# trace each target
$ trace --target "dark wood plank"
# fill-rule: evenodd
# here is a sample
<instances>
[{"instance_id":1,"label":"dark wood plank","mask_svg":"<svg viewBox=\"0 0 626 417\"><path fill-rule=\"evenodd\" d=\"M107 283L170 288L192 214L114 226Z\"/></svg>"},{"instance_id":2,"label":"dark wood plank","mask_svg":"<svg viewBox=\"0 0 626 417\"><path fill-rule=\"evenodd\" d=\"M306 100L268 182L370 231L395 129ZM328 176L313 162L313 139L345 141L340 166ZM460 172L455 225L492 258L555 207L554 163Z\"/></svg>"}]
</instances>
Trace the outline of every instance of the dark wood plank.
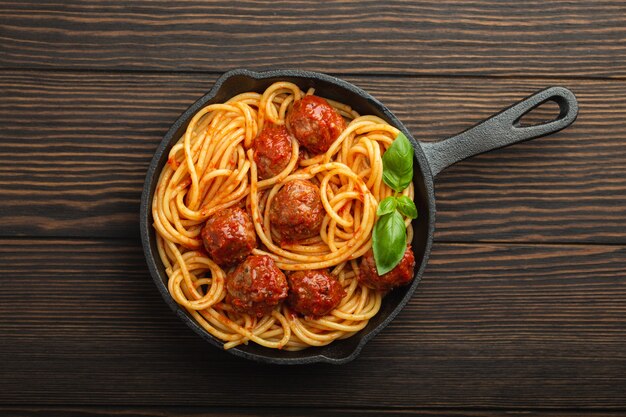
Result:
<instances>
[{"instance_id":1,"label":"dark wood plank","mask_svg":"<svg viewBox=\"0 0 626 417\"><path fill-rule=\"evenodd\" d=\"M218 71L239 67L263 69L291 67L338 73L373 73L481 75L522 75L626 77L626 5L619 1L595 1L592 8L587 1L534 1L530 2L482 0L470 2L448 1L396 1L390 2L346 0L333 2L272 2L249 0L235 3L226 1L180 1L174 6L170 1L110 2L101 0L50 2L8 0L2 2L0 49L0 65L7 67L185 70Z\"/></svg>"},{"instance_id":2,"label":"dark wood plank","mask_svg":"<svg viewBox=\"0 0 626 417\"><path fill-rule=\"evenodd\" d=\"M579 97L581 109L579 118L574 126L556 135L497 151L460 163L441 174L437 180L438 216L436 239L444 241L485 241L626 243L626 93L622 82L590 80L475 79L471 78L347 77L351 81L370 91L388 105L420 140L431 141L452 135L540 88L553 84L570 86ZM139 74L16 72L5 71L0 78L0 94L5 98L0 103L0 177L0 235L82 236L87 237L125 237L137 235L139 198L147 167L155 148L170 125L185 108L210 88L216 77L197 74ZM549 109L539 115L549 115Z\"/></svg>"},{"instance_id":3,"label":"dark wood plank","mask_svg":"<svg viewBox=\"0 0 626 417\"><path fill-rule=\"evenodd\" d=\"M184 326L165 305L148 276L139 244L131 241L1 239L0 244L0 402L16 405L90 404L268 407L409 408L507 408L519 409L572 408L626 410L626 350L626 247L594 245L435 244L432 260L414 298L392 324L366 346L360 358L344 366L271 367L241 360L208 345Z\"/></svg>"},{"instance_id":4,"label":"dark wood plank","mask_svg":"<svg viewBox=\"0 0 626 417\"><path fill-rule=\"evenodd\" d=\"M612 417L623 416L623 412L589 411L568 411L506 410L484 410L474 411L470 410L430 409L386 409L382 410L362 409L284 408L262 408L214 407L210 408L198 407L161 407L157 408L145 407L110 407L106 406L96 407L74 407L68 406L46 407L0 407L0 413L5 413L14 417L88 417L111 416L138 417L167 417L171 416L182 417L248 417L261 416L284 417L317 416L332 416L339 415L347 417L388 415L395 416L415 415L425 417L517 417L575 417L592 415L594 417Z\"/></svg>"}]
</instances>

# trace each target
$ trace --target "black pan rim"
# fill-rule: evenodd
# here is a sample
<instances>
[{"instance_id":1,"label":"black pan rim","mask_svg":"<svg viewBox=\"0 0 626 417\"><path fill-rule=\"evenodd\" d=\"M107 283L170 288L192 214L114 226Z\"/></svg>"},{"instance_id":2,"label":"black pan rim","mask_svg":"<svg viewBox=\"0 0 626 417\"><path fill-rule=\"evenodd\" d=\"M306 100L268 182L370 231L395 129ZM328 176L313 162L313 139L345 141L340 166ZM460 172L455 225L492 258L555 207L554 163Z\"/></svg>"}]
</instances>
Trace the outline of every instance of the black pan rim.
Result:
<instances>
[{"instance_id":1,"label":"black pan rim","mask_svg":"<svg viewBox=\"0 0 626 417\"><path fill-rule=\"evenodd\" d=\"M275 78L296 78L320 80L352 92L379 108L392 124L402 131L411 142L414 148L414 153L417 163L414 168L421 171L427 195L419 197L426 200L429 211L425 251L419 268L414 271L414 279L401 300L381 323L362 336L360 342L348 356L332 357L320 353L294 358L277 358L249 352L238 347L227 350L231 354L247 359L268 364L297 365L317 363L343 364L353 360L359 355L363 347L395 318L408 302L416 290L427 264L432 246L436 214L433 178L428 162L420 144L411 134L400 120L381 102L362 89L346 81L326 74L299 70L281 69L259 72L236 68L221 75L210 90L185 110L172 125L159 144L154 154L145 178L140 207L140 230L143 249L151 276L163 299L183 322L202 338L218 348L223 349L223 343L208 333L180 306L171 297L155 262L160 262L156 249L151 246L150 233L154 233L152 226L151 214L152 188L153 181L158 181L158 176L154 173L160 173L159 161L165 152L169 151L175 139L174 135L179 128L188 122L195 113L217 95L225 81L234 76L244 76L256 80Z\"/></svg>"}]
</instances>

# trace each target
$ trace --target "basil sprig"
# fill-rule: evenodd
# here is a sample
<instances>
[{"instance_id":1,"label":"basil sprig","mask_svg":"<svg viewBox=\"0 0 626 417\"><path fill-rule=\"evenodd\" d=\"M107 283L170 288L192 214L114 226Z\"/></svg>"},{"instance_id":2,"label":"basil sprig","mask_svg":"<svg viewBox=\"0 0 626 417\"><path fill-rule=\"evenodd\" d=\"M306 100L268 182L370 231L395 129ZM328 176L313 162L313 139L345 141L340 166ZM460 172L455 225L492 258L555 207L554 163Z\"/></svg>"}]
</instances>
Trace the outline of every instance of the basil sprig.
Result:
<instances>
[{"instance_id":1,"label":"basil sprig","mask_svg":"<svg viewBox=\"0 0 626 417\"><path fill-rule=\"evenodd\" d=\"M378 275L382 276L396 267L403 257L406 250L406 228L403 216L413 219L417 218L417 208L411 199L403 195L395 195L383 199L378 206L377 213L378 218L373 231L373 251ZM383 181L398 193L402 192L412 181L413 171L413 150L410 141L400 132L389 149L383 155Z\"/></svg>"}]
</instances>

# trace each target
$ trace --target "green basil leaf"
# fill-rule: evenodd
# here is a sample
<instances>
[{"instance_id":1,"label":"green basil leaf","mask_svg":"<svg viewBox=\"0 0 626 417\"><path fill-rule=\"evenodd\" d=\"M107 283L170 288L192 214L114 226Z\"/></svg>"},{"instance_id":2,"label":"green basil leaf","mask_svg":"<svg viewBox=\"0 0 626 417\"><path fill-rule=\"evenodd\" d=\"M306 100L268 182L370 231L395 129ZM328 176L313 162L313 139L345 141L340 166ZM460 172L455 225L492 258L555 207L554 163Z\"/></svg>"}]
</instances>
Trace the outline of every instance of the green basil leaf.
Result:
<instances>
[{"instance_id":1,"label":"green basil leaf","mask_svg":"<svg viewBox=\"0 0 626 417\"><path fill-rule=\"evenodd\" d=\"M406 229L403 218L399 212L395 210L392 212L384 215L379 218L374 228L373 235L373 252L378 274L381 276L390 271L399 263L404 255L406 248Z\"/></svg>"},{"instance_id":2,"label":"green basil leaf","mask_svg":"<svg viewBox=\"0 0 626 417\"><path fill-rule=\"evenodd\" d=\"M397 205L397 201L395 197L391 196L382 200L379 205L376 213L379 217L384 215L387 214L391 213L396 210Z\"/></svg>"},{"instance_id":3,"label":"green basil leaf","mask_svg":"<svg viewBox=\"0 0 626 417\"><path fill-rule=\"evenodd\" d=\"M412 219L417 218L418 214L417 209L413 200L406 196L402 195L396 198L397 204L397 210L403 215Z\"/></svg>"},{"instance_id":4,"label":"green basil leaf","mask_svg":"<svg viewBox=\"0 0 626 417\"><path fill-rule=\"evenodd\" d=\"M390 187L399 193L406 188L411 182L413 175L413 148L411 144L404 134L400 132L390 147L385 152L382 157L383 165L383 181Z\"/></svg>"}]
</instances>

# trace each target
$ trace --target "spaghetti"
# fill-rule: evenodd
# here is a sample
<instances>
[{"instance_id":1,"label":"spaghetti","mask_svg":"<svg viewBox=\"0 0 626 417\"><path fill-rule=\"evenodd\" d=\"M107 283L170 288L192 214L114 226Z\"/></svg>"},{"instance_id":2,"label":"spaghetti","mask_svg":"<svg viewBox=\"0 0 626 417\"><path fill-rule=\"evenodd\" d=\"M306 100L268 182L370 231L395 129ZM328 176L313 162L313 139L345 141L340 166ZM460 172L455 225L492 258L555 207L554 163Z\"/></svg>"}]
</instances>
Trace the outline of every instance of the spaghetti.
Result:
<instances>
[{"instance_id":1,"label":"spaghetti","mask_svg":"<svg viewBox=\"0 0 626 417\"><path fill-rule=\"evenodd\" d=\"M250 92L237 95L224 103L208 105L196 113L182 136L170 151L168 160L161 173L152 204L152 213L157 234L157 247L168 277L168 290L175 301L187 310L206 331L223 342L226 349L251 342L270 348L296 350L328 344L335 340L349 337L365 327L370 319L379 311L384 292L371 289L359 282L359 260L371 247L378 203L395 192L382 181L383 166L381 157L398 133L397 129L376 116L361 116L348 106L331 100L326 100L348 123L325 153L313 155L301 148L295 139L291 140L291 155L283 170L271 178L260 179L252 148L255 138L266 125L283 126L294 104L314 91L303 92L294 83L276 82L262 93ZM341 284L344 295L338 306L322 317L309 317L298 314L286 303L282 303L269 313L260 317L238 311L227 300L226 278L229 270L222 267L203 250L201 231L206 220L215 214L231 207L242 207L250 216L260 244L251 254L269 256L282 272L327 269ZM307 180L318 186L324 211L321 230L317 236L295 242L277 242L272 227L270 207L283 186L293 180ZM411 219L405 218L408 242L412 239ZM413 184L401 193L413 199Z\"/></svg>"}]
</instances>

